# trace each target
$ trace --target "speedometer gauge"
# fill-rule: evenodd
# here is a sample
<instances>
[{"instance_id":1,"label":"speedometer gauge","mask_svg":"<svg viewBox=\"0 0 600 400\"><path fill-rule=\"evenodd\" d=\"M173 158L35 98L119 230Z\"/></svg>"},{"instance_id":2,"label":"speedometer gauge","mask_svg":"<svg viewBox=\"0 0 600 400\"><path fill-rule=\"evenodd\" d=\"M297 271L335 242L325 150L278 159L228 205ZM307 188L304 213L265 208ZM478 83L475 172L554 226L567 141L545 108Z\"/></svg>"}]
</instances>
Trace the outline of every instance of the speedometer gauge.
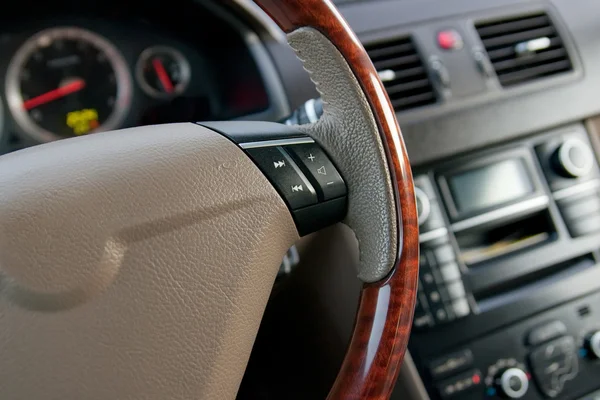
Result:
<instances>
[{"instance_id":1,"label":"speedometer gauge","mask_svg":"<svg viewBox=\"0 0 600 400\"><path fill-rule=\"evenodd\" d=\"M132 82L124 58L109 41L97 34L80 28L68 27L58 27L39 32L24 43L14 56L8 68L6 79L6 97L9 108L16 122L25 133L41 142L118 128L126 117L131 101Z\"/></svg>"}]
</instances>

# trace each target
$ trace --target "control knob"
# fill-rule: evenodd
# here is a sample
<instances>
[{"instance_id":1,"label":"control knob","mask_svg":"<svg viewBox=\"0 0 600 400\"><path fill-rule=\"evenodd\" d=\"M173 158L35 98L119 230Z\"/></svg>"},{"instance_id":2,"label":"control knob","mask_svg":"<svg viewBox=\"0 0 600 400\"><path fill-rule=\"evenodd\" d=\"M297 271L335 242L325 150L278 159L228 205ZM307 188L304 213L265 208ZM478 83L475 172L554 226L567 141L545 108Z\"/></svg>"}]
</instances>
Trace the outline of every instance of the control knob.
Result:
<instances>
[{"instance_id":1,"label":"control knob","mask_svg":"<svg viewBox=\"0 0 600 400\"><path fill-rule=\"evenodd\" d=\"M572 138L565 141L559 146L552 156L552 166L556 173L567 178L577 178L582 177L590 173L594 163L594 157L591 149L589 145L583 141L579 139Z\"/></svg>"},{"instance_id":2,"label":"control knob","mask_svg":"<svg viewBox=\"0 0 600 400\"><path fill-rule=\"evenodd\" d=\"M515 399L521 398L527 393L529 385L529 380L527 375L521 368L508 368L501 373L495 380L495 385L497 390L503 397Z\"/></svg>"},{"instance_id":3,"label":"control knob","mask_svg":"<svg viewBox=\"0 0 600 400\"><path fill-rule=\"evenodd\" d=\"M600 329L586 336L584 344L587 351L590 357L596 359L600 359Z\"/></svg>"}]
</instances>

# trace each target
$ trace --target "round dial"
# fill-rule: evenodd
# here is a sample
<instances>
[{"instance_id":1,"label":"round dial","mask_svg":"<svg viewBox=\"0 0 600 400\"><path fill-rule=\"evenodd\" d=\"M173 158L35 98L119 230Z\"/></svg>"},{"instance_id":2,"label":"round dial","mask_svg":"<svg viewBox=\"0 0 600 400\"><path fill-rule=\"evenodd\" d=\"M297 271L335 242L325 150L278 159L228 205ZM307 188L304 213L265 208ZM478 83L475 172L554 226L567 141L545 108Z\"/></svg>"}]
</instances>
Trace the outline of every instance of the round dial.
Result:
<instances>
[{"instance_id":1,"label":"round dial","mask_svg":"<svg viewBox=\"0 0 600 400\"><path fill-rule=\"evenodd\" d=\"M502 372L496 380L496 385L501 394L505 397L516 399L521 398L528 392L529 381L525 372L519 368L509 368Z\"/></svg>"},{"instance_id":2,"label":"round dial","mask_svg":"<svg viewBox=\"0 0 600 400\"><path fill-rule=\"evenodd\" d=\"M593 154L590 146L581 140L577 139L570 139L563 142L553 155L553 162L555 169L559 174L568 178L578 178L587 175L592 169L594 161Z\"/></svg>"},{"instance_id":3,"label":"round dial","mask_svg":"<svg viewBox=\"0 0 600 400\"><path fill-rule=\"evenodd\" d=\"M599 359L600 357L600 330L593 332L586 336L585 341L585 346L588 351L588 354L592 357L590 358Z\"/></svg>"},{"instance_id":4,"label":"round dial","mask_svg":"<svg viewBox=\"0 0 600 400\"><path fill-rule=\"evenodd\" d=\"M169 98L183 93L189 84L191 72L189 64L187 60L182 53L175 49L165 46L157 46L146 49L141 54L136 67L136 77L141 88L150 96L157 98Z\"/></svg>"},{"instance_id":5,"label":"round dial","mask_svg":"<svg viewBox=\"0 0 600 400\"><path fill-rule=\"evenodd\" d=\"M125 60L115 47L103 37L84 29L71 27L59 27L42 31L27 40L17 52L10 63L6 78L6 90L7 102L16 122L26 133L39 141L47 141L104 130L116 129L123 122L129 109L132 83Z\"/></svg>"}]
</instances>

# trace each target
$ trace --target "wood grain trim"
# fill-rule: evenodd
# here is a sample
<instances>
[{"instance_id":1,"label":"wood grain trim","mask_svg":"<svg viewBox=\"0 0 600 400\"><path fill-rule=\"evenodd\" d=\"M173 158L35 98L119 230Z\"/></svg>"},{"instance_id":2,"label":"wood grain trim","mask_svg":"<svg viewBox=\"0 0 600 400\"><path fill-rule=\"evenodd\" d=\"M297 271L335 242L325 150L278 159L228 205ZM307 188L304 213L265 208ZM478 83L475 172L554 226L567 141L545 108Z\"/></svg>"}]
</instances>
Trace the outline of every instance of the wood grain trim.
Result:
<instances>
[{"instance_id":1,"label":"wood grain trim","mask_svg":"<svg viewBox=\"0 0 600 400\"><path fill-rule=\"evenodd\" d=\"M311 27L320 31L334 44L347 61L364 91L369 102L378 125L386 151L396 194L396 207L398 211L400 252L394 267L387 280L363 286L354 332L343 364L328 399L388 399L396 381L407 346L411 328L417 288L419 246L417 216L412 175L403 139L390 101L373 65L362 45L347 23L329 0L254 0L287 33L302 27Z\"/></svg>"}]
</instances>

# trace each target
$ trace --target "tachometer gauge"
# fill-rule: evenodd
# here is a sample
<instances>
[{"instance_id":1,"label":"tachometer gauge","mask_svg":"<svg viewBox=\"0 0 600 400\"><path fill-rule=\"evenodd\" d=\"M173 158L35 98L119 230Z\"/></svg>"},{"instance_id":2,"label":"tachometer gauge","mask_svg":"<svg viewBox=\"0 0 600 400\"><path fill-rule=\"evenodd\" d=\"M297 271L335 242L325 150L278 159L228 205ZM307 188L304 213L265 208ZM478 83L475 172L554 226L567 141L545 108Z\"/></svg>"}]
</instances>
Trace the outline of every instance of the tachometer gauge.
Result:
<instances>
[{"instance_id":1,"label":"tachometer gauge","mask_svg":"<svg viewBox=\"0 0 600 400\"><path fill-rule=\"evenodd\" d=\"M181 52L173 48L165 46L157 46L146 49L142 53L138 61L136 69L136 77L140 86L149 96L157 98L167 98L176 96L184 92L188 85L190 80L190 67L188 62Z\"/></svg>"},{"instance_id":2,"label":"tachometer gauge","mask_svg":"<svg viewBox=\"0 0 600 400\"><path fill-rule=\"evenodd\" d=\"M17 124L29 135L39 141L47 141L105 130L119 128L126 116L131 103L132 82L125 60L116 48L107 40L99 35L84 29L72 27L58 27L41 31L26 41L13 57L8 68L6 79L6 95L9 108Z\"/></svg>"}]
</instances>

